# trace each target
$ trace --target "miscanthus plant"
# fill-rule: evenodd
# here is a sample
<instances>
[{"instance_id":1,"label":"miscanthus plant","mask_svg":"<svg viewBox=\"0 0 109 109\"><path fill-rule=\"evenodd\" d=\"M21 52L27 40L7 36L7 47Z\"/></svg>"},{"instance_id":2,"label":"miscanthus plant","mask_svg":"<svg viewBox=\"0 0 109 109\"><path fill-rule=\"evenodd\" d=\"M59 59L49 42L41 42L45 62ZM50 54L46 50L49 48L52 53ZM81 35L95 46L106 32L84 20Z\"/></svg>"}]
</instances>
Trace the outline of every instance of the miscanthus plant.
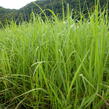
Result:
<instances>
[{"instance_id":1,"label":"miscanthus plant","mask_svg":"<svg viewBox=\"0 0 109 109\"><path fill-rule=\"evenodd\" d=\"M83 18L80 21L76 22L69 17L65 21L61 21L55 16L55 22L48 21L50 20L44 21L39 17L33 19L35 20L31 23L28 23L18 26L14 23L6 28L0 30L0 108L7 109L108 109L109 107L109 42L108 17L106 14L102 13L98 16L97 10L89 17L88 21Z\"/></svg>"}]
</instances>

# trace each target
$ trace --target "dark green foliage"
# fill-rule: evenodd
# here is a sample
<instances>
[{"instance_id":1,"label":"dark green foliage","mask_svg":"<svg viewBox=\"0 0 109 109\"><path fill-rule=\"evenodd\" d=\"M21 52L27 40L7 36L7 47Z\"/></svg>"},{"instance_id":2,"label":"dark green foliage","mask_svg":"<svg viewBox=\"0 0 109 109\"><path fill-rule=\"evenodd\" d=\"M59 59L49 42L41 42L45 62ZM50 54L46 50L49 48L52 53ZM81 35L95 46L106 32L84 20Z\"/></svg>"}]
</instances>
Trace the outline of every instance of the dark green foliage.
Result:
<instances>
[{"instance_id":1,"label":"dark green foliage","mask_svg":"<svg viewBox=\"0 0 109 109\"><path fill-rule=\"evenodd\" d=\"M70 4L70 9L74 9L73 10L75 13L76 11L76 16L78 12L79 14L80 12L85 14L88 13L89 10L93 9L97 0L40 0L33 3L32 1L30 4L29 4L18 10L5 9L5 8L0 7L0 21L1 26L4 24L10 23L8 22L12 20L16 21L17 24L23 21L29 21L31 14L33 11L36 14L40 14L41 12L40 8L44 10L49 9L53 10L54 13L59 16L62 16L62 9L63 7L66 14L66 10L67 4ZM105 6L105 3L106 5L108 1L106 0L100 0L99 4L103 6L101 7ZM45 11L46 15L49 16L52 14L48 11ZM42 16L44 15L42 14L41 14ZM73 14L73 15L74 16L75 14ZM38 5L35 5L36 4Z\"/></svg>"}]
</instances>

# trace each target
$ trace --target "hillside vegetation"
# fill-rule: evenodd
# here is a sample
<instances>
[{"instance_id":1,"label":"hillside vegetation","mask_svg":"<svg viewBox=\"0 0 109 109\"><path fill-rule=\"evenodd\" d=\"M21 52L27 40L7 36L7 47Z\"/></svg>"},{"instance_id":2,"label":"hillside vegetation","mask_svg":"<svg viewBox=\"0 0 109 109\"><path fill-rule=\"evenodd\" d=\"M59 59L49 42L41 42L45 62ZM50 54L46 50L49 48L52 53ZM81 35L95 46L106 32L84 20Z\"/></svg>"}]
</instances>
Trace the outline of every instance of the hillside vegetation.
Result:
<instances>
[{"instance_id":1,"label":"hillside vegetation","mask_svg":"<svg viewBox=\"0 0 109 109\"><path fill-rule=\"evenodd\" d=\"M70 17L69 13L64 21L55 16L55 21L54 22L48 19L45 21L42 20L41 16L34 17L32 22L22 24L18 26L13 22L8 26L4 29L0 29L0 108L3 109L108 109L109 107L109 45L109 40L108 17L107 10L102 13L98 14L98 9L97 7L87 20L82 18L77 22Z\"/></svg>"},{"instance_id":2,"label":"hillside vegetation","mask_svg":"<svg viewBox=\"0 0 109 109\"><path fill-rule=\"evenodd\" d=\"M87 16L87 15L89 11L93 11L93 10L95 7L96 2L97 4L96 0L38 0L33 3L33 2L25 6L18 10L5 9L5 8L0 7L0 18L1 26L0 24L1 28L4 24L7 24L12 20L16 21L17 24L21 23L23 21L29 21L31 18L31 13L34 12L37 16L37 14L41 14L42 13L41 8L42 10L46 10L45 12L47 16L51 16L51 13L45 9L49 9L52 10L55 14L59 16L59 17L62 16L63 11L63 9L66 14L66 10L67 4L71 5L69 6L72 11L73 8L73 13L72 17L76 16L75 15L76 13L76 15L81 12L82 13ZM99 5L102 7L101 10L104 9L104 6L108 6L108 2L109 2L108 0L99 0ZM42 15L43 17L43 14Z\"/></svg>"}]
</instances>

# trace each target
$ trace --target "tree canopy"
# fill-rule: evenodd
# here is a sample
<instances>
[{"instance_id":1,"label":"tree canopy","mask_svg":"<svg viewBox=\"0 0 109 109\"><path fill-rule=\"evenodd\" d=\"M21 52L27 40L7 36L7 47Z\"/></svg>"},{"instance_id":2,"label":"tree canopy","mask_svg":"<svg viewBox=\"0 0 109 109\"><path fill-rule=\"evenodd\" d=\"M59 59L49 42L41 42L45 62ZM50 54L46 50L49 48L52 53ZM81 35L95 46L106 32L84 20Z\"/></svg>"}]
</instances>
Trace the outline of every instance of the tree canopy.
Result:
<instances>
[{"instance_id":1,"label":"tree canopy","mask_svg":"<svg viewBox=\"0 0 109 109\"><path fill-rule=\"evenodd\" d=\"M39 14L41 13L41 9L44 10L49 9L53 10L54 13L59 16L62 16L63 7L66 14L66 9L68 3L71 10L72 8L73 10L79 12L77 11L81 12L80 11L84 13L87 13L87 10L90 10L94 8L95 2L97 0L37 0L39 1L32 2L29 4L25 6L18 10L12 9L6 9L2 7L0 7L0 24L6 24L8 21L13 20L17 22L15 23L18 23L24 21L29 21L31 13L34 12L35 14ZM102 8L107 4L108 0L100 0L99 4L100 4L101 7L102 5ZM49 16L51 15L49 11L45 11L46 15Z\"/></svg>"}]
</instances>

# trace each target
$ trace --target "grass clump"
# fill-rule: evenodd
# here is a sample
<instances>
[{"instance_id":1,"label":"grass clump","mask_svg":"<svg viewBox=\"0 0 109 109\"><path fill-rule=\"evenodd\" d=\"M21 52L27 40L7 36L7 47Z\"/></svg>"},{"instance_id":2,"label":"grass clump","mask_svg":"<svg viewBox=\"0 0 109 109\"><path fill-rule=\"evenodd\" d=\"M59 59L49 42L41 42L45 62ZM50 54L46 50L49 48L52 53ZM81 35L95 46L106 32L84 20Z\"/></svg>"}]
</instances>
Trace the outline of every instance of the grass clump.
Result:
<instances>
[{"instance_id":1,"label":"grass clump","mask_svg":"<svg viewBox=\"0 0 109 109\"><path fill-rule=\"evenodd\" d=\"M48 20L44 22L40 17L34 19L33 23L29 23L18 26L14 23L10 26L5 29L0 30L0 106L4 108L5 107L8 109L41 109L101 109L106 108L108 109L109 105L109 73L108 75L109 67L109 61L108 63L109 55L109 35L108 26L106 18L106 15L102 14L98 17L95 12L94 14L90 16L89 20L81 20L77 23L69 17L67 18L65 22L61 21L57 18L55 22L51 22Z\"/></svg>"}]
</instances>

